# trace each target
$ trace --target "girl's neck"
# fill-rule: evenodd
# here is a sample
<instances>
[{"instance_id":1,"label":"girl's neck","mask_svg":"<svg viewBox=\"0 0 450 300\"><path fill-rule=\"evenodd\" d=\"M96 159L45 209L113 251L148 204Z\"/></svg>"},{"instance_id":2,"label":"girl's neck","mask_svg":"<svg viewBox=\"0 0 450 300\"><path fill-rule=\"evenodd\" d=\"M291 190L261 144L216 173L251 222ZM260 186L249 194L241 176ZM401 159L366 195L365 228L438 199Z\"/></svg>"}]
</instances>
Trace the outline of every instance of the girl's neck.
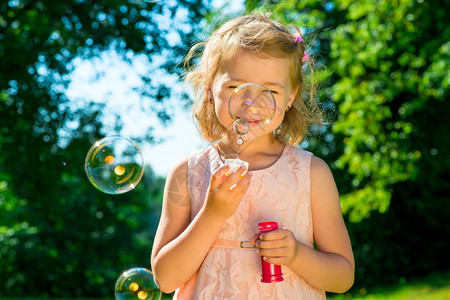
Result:
<instances>
[{"instance_id":1,"label":"girl's neck","mask_svg":"<svg viewBox=\"0 0 450 300\"><path fill-rule=\"evenodd\" d=\"M284 149L285 145L278 141L273 136L269 136L266 138L259 138L255 140L246 141L240 146L238 146L235 139L226 138L218 143L217 147L219 152L223 157L230 158L239 156L240 159L248 162L250 166L250 170L262 169L271 165L280 157Z\"/></svg>"},{"instance_id":2,"label":"girl's neck","mask_svg":"<svg viewBox=\"0 0 450 300\"><path fill-rule=\"evenodd\" d=\"M220 143L228 149L233 151L236 153L245 154L249 155L261 153L273 152L274 148L279 145L283 145L276 139L275 139L273 135L267 135L262 137L255 139L248 140L244 138L243 144L239 147L236 141L236 136L229 136L223 139Z\"/></svg>"}]
</instances>

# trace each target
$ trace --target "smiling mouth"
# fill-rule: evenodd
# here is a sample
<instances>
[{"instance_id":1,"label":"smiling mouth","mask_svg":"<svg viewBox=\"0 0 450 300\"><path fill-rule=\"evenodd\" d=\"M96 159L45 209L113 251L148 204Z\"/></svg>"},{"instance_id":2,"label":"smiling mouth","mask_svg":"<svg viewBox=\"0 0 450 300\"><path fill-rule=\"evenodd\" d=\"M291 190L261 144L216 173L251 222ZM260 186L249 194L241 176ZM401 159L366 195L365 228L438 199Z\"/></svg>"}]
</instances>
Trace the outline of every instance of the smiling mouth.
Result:
<instances>
[{"instance_id":1,"label":"smiling mouth","mask_svg":"<svg viewBox=\"0 0 450 300\"><path fill-rule=\"evenodd\" d=\"M248 123L250 127L254 127L260 125L262 121L260 120L246 120Z\"/></svg>"}]
</instances>

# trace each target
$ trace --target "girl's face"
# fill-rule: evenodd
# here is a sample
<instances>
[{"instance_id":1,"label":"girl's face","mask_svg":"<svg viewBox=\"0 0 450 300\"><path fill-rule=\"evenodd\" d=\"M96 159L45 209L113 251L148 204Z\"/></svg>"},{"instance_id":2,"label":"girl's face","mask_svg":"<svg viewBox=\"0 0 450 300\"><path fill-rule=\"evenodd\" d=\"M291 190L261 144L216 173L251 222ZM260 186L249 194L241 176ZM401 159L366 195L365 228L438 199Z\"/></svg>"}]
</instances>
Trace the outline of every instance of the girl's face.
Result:
<instances>
[{"instance_id":1,"label":"girl's face","mask_svg":"<svg viewBox=\"0 0 450 300\"><path fill-rule=\"evenodd\" d=\"M214 101L216 115L221 123L231 135L234 135L233 122L228 110L228 102L231 94L235 88L244 83L257 83L266 87L272 92L276 103L276 109L275 114L271 122L263 127L257 127L253 128L250 124L250 131L244 138L244 140L250 140L271 134L280 125L284 118L286 107L291 106L295 96L296 91L292 90L290 78L290 64L288 59L280 58L266 57L243 51L241 51L234 60L227 63L218 71L210 88L208 97L213 97Z\"/></svg>"}]
</instances>

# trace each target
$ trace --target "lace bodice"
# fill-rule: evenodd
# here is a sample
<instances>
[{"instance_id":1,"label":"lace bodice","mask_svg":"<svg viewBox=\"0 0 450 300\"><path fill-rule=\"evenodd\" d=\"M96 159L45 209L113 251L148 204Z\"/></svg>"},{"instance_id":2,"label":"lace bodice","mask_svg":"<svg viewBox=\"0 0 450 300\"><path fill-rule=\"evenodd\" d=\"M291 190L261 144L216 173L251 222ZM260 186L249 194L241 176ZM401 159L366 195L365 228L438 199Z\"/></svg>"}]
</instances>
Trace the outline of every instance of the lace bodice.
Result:
<instances>
[{"instance_id":1,"label":"lace bodice","mask_svg":"<svg viewBox=\"0 0 450 300\"><path fill-rule=\"evenodd\" d=\"M211 248L197 274L176 292L175 299L321 299L325 299L325 293L312 287L287 267L282 267L284 281L277 283L261 283L261 272L260 257L256 254L254 249L242 249L233 245L241 241L249 240L257 231L257 223L265 221L277 221L279 225L292 231L297 240L313 248L313 232L310 205L310 169L311 153L294 146L286 146L281 155L275 163L269 167L261 170L250 171L252 175L251 184L234 215L227 220L218 236L218 240L226 242L217 243ZM191 203L191 220L195 217L204 203L211 175L216 170L223 165L216 148L212 145L204 149L194 152L190 155L188 165L188 191Z\"/></svg>"}]
</instances>

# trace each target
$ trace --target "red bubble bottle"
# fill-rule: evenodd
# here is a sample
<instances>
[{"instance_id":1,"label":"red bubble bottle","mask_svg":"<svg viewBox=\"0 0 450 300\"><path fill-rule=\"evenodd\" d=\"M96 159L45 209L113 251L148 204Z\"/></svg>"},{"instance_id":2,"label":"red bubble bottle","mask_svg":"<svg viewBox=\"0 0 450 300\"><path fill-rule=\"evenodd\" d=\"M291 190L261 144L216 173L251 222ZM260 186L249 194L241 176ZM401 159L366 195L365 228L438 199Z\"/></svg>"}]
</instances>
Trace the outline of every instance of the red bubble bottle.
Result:
<instances>
[{"instance_id":1,"label":"red bubble bottle","mask_svg":"<svg viewBox=\"0 0 450 300\"><path fill-rule=\"evenodd\" d=\"M266 283L270 283L283 281L284 280L282 275L281 266L268 263L261 256L262 276L261 282ZM272 231L276 229L278 229L278 223L276 222L260 222L262 223L258 223L259 230L259 234Z\"/></svg>"}]
</instances>

